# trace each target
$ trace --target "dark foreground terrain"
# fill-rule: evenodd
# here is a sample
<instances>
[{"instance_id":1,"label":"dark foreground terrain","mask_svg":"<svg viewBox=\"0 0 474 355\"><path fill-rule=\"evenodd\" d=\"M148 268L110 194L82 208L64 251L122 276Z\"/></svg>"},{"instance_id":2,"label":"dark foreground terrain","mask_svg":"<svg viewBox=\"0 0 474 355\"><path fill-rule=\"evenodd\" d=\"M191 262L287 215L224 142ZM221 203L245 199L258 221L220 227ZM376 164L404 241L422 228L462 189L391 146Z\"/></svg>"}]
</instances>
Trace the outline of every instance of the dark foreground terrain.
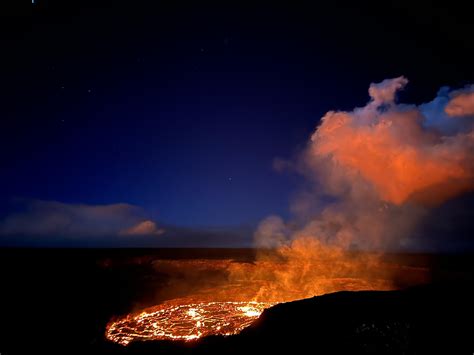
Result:
<instances>
[{"instance_id":1,"label":"dark foreground terrain","mask_svg":"<svg viewBox=\"0 0 474 355\"><path fill-rule=\"evenodd\" d=\"M474 350L473 299L473 255L405 255L392 257L403 264L421 266L430 271L430 284L398 291L342 292L279 305L266 310L253 326L233 337L211 337L192 343L160 342L137 342L125 347L104 340L104 330L111 317L152 305L166 298L183 296L191 290L175 287L171 293L166 291L170 283L169 276L153 269L153 261L158 259L227 258L243 262L252 261L254 251L237 249L225 250L206 249L190 250L121 250L1 249L0 254L0 351L1 355L30 354L248 354L254 353L319 354L345 353L350 354L472 354ZM216 282L221 275L212 275Z\"/></svg>"},{"instance_id":2,"label":"dark foreground terrain","mask_svg":"<svg viewBox=\"0 0 474 355\"><path fill-rule=\"evenodd\" d=\"M191 354L245 354L249 353L268 354L457 354L472 354L474 347L474 327L471 322L473 314L471 306L473 294L465 290L427 286L401 291L376 291L340 292L275 306L265 311L258 321L238 335L226 338L220 337L208 338L193 346L185 344L150 342L134 342L122 353L127 354L156 354L160 353Z\"/></svg>"}]
</instances>

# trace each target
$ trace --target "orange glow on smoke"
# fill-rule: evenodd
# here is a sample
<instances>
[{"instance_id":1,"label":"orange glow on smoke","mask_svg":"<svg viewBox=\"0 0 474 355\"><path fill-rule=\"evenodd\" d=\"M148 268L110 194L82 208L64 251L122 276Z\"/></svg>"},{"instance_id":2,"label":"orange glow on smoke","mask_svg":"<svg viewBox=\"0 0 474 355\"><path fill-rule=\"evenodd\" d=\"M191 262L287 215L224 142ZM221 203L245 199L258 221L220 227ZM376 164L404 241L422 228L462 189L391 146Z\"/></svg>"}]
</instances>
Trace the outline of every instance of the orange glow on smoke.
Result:
<instances>
[{"instance_id":1,"label":"orange glow on smoke","mask_svg":"<svg viewBox=\"0 0 474 355\"><path fill-rule=\"evenodd\" d=\"M330 112L323 118L323 122L314 135L310 153L311 158L331 157L339 172L345 172L345 176L354 181L359 176L374 186L378 194L383 200L399 205L414 197L421 196L424 191L430 189L431 202L442 201L472 188L474 173L469 167L471 151L465 148L473 145L474 137L472 133L458 135L454 137L440 137L431 131L424 130L420 123L421 118L418 111L414 110L410 112L398 112L388 113L380 120L375 120L371 125L362 125L358 123L358 117L346 112Z\"/></svg>"}]
</instances>

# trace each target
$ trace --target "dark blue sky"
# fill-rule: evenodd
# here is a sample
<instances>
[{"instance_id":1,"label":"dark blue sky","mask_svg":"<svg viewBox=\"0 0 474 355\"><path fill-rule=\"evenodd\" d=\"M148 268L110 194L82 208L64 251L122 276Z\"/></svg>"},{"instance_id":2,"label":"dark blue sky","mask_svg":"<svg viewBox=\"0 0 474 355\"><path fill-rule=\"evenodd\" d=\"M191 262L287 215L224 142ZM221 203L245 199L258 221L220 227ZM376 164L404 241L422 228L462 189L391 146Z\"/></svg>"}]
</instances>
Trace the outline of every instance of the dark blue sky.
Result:
<instances>
[{"instance_id":1,"label":"dark blue sky","mask_svg":"<svg viewBox=\"0 0 474 355\"><path fill-rule=\"evenodd\" d=\"M458 86L474 80L471 62L472 41L464 32L468 28L469 18L453 10L427 10L422 4L412 7L404 2L382 8L331 6L317 7L304 6L282 7L265 5L248 7L233 5L153 6L132 2L59 2L39 0L26 11L2 15L2 66L0 154L2 214L10 214L12 199L19 198L95 205L123 202L142 207L147 217L163 224L191 228L203 226L254 226L268 214L288 215L289 199L300 184L299 177L275 172L271 165L275 157L289 158L302 148L324 113L331 109L346 109L366 104L368 83L400 75L407 75L418 92L407 89L404 100L418 101L433 97L440 85Z\"/></svg>"}]
</instances>

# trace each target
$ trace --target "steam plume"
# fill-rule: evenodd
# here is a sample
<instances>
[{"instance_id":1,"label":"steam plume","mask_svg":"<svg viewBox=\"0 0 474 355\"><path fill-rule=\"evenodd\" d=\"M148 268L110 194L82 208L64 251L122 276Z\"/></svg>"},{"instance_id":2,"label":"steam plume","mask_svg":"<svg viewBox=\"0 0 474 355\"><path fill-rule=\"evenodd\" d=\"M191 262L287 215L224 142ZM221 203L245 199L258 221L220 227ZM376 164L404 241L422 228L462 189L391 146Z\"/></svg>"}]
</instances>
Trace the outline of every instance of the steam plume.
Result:
<instances>
[{"instance_id":1,"label":"steam plume","mask_svg":"<svg viewBox=\"0 0 474 355\"><path fill-rule=\"evenodd\" d=\"M381 254L353 254L351 250L372 250L383 251L388 249L409 248L416 245L411 232L421 218L427 214L430 208L474 188L474 86L452 91L448 88L442 88L434 100L422 105L396 103L396 94L409 82L404 76L369 85L370 102L352 111L329 111L322 119L300 160L296 165L312 184L310 189L293 202L294 218L287 223L277 216L271 216L260 223L255 236L257 247L275 247L279 267L269 266L267 253L262 255L255 265L254 276L268 282L259 288L257 297L275 299L301 298L336 290L370 288L382 289L392 287L390 269L382 265ZM236 278L246 278L238 269ZM345 280L340 286L337 280ZM290 290L297 292L290 296Z\"/></svg>"},{"instance_id":2,"label":"steam plume","mask_svg":"<svg viewBox=\"0 0 474 355\"><path fill-rule=\"evenodd\" d=\"M418 106L396 103L396 93L409 82L405 77L399 77L370 85L369 92L371 99L366 106L349 111L330 111L322 118L321 123L312 136L300 163L301 169L314 184L316 192L306 197L305 202L295 201L299 214L304 214L305 210L320 202L320 196L330 196L334 202L319 210L318 214L306 216L298 229L290 233L281 231L287 229L282 221L273 216L262 223L257 233L257 243L262 246L269 243L269 237L281 241L283 232L293 240L303 234L344 246L365 241L375 246L393 242L396 233L402 239L427 207L438 204L474 188L474 86L450 92L448 88L443 88L432 102Z\"/></svg>"},{"instance_id":3,"label":"steam plume","mask_svg":"<svg viewBox=\"0 0 474 355\"><path fill-rule=\"evenodd\" d=\"M363 184L381 200L397 205L403 204L410 200L421 202L440 203L472 187L474 179L473 160L474 137L471 125L454 127L454 133L443 131L446 126L442 120L454 120L451 118L442 116L436 127L430 124L434 122L415 105L394 105L396 90L401 88L408 81L402 77L376 84L372 84L369 90L372 100L363 108L356 109L352 112L329 112L323 117L321 125L312 136L308 154L308 160L318 174L322 172L327 180L323 184L332 192L337 193L346 187L350 189ZM445 110L448 115L468 114L471 108L469 99L473 94L457 93L446 105ZM327 160L326 164L321 160Z\"/></svg>"}]
</instances>

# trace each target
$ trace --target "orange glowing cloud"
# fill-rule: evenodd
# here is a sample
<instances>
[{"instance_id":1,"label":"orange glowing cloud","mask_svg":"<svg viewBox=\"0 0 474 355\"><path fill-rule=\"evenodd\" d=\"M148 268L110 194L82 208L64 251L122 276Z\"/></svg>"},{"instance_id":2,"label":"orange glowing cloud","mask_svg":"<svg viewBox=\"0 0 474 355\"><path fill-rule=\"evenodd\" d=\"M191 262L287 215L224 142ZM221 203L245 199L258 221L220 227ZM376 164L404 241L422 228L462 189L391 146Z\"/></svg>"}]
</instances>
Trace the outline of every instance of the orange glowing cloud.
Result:
<instances>
[{"instance_id":1,"label":"orange glowing cloud","mask_svg":"<svg viewBox=\"0 0 474 355\"><path fill-rule=\"evenodd\" d=\"M467 129L449 134L427 126L428 119L416 105L393 105L396 91L406 84L407 80L401 77L391 80L386 80L379 84L372 84L369 91L372 100L365 107L349 112L328 112L323 118L321 124L312 136L309 151L309 159L315 161L316 167L321 159L329 159L331 169L337 171L339 177L349 183L362 180L370 185L381 200L400 205L410 200L426 203L438 203L474 187L474 133L471 126ZM474 95L461 94L454 97L446 106L446 112L468 114L473 107L469 106ZM379 105L390 104L388 108ZM335 182L327 181L326 186Z\"/></svg>"},{"instance_id":2,"label":"orange glowing cloud","mask_svg":"<svg viewBox=\"0 0 474 355\"><path fill-rule=\"evenodd\" d=\"M452 98L446 106L444 111L450 116L461 116L474 115L474 86L465 90L460 90L454 93Z\"/></svg>"}]
</instances>

